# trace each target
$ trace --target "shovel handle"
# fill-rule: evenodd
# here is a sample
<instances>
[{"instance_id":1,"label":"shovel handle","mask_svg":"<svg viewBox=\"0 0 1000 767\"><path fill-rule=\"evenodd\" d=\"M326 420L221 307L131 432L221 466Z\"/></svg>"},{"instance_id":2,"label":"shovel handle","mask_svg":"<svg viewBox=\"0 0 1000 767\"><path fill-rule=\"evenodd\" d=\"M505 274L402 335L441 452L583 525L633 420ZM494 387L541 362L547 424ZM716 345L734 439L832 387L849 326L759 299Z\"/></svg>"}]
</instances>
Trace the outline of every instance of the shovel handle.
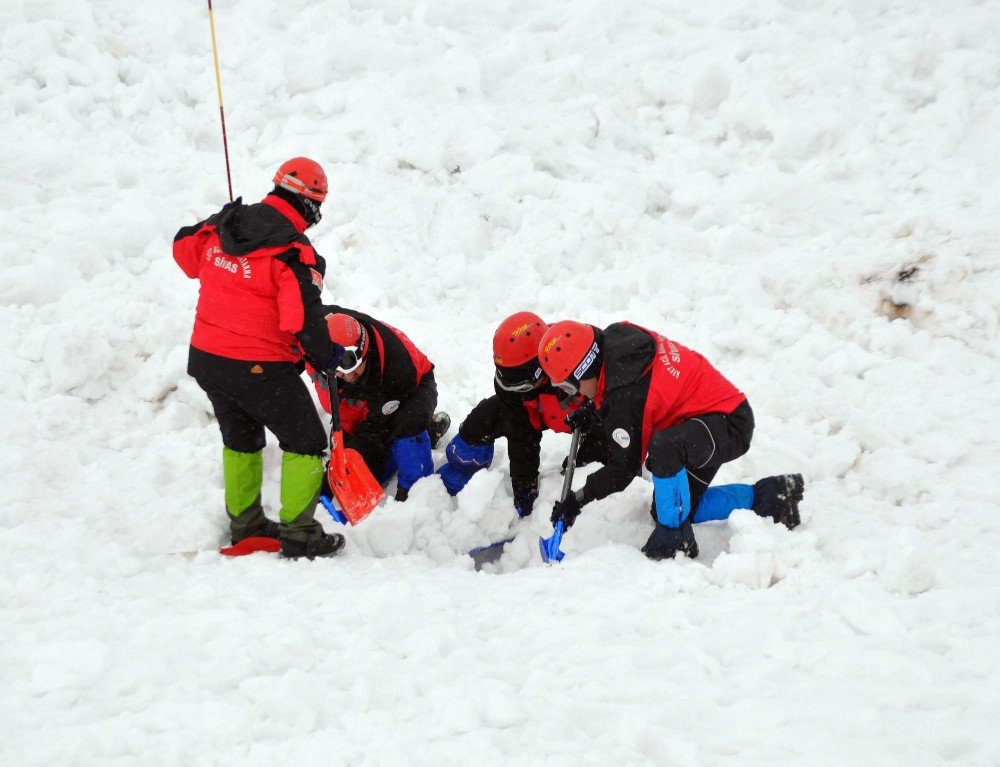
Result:
<instances>
[{"instance_id":1,"label":"shovel handle","mask_svg":"<svg viewBox=\"0 0 1000 767\"><path fill-rule=\"evenodd\" d=\"M561 561L565 555L560 549L562 537L565 531L565 523L560 519L554 526L553 534L549 539L539 538L539 544L543 562ZM560 502L565 501L571 491L576 459L582 436L582 431L576 428L573 433L562 490L560 497Z\"/></svg>"},{"instance_id":2,"label":"shovel handle","mask_svg":"<svg viewBox=\"0 0 1000 767\"><path fill-rule=\"evenodd\" d=\"M320 495L320 501L324 507L333 519L333 520L342 525L347 525L349 521L343 511L336 506L332 499L324 495Z\"/></svg>"},{"instance_id":3,"label":"shovel handle","mask_svg":"<svg viewBox=\"0 0 1000 767\"><path fill-rule=\"evenodd\" d=\"M343 448L343 440L339 407L339 395L336 376L331 376L327 370L323 369L320 374L326 384L330 400L331 426L329 436L330 464L343 471L345 466L346 458Z\"/></svg>"},{"instance_id":4,"label":"shovel handle","mask_svg":"<svg viewBox=\"0 0 1000 767\"><path fill-rule=\"evenodd\" d=\"M572 438L563 485L560 497L561 502L565 501L570 491L574 474L576 457L578 452L582 436L582 431L578 428L572 432Z\"/></svg>"},{"instance_id":5,"label":"shovel handle","mask_svg":"<svg viewBox=\"0 0 1000 767\"><path fill-rule=\"evenodd\" d=\"M341 427L341 423L339 409L339 394L336 376L330 376L329 372L325 369L321 371L321 375L326 384L329 394L331 413L331 434L335 431L340 431Z\"/></svg>"}]
</instances>

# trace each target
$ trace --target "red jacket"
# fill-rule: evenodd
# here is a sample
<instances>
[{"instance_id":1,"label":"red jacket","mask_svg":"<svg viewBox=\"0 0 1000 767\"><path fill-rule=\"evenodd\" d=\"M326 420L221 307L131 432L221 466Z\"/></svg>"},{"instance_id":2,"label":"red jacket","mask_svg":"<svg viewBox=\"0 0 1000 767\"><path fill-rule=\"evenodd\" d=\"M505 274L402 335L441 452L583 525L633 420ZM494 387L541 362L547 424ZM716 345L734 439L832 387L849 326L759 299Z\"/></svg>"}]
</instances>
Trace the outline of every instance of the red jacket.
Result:
<instances>
[{"instance_id":1,"label":"red jacket","mask_svg":"<svg viewBox=\"0 0 1000 767\"><path fill-rule=\"evenodd\" d=\"M696 416L711 413L729 414L747 398L699 353L661 335L624 321L608 326L602 333L603 364L595 401L600 411L609 451L609 461L604 467L588 477L584 491L584 502L597 499L624 489L640 471L652 434Z\"/></svg>"},{"instance_id":2,"label":"red jacket","mask_svg":"<svg viewBox=\"0 0 1000 767\"><path fill-rule=\"evenodd\" d=\"M522 404L534 429L539 432L549 429L556 432L572 433L565 420L567 416L578 408L583 401L577 397L568 402L561 402L554 390L550 392L544 391L533 398L523 400Z\"/></svg>"},{"instance_id":3,"label":"red jacket","mask_svg":"<svg viewBox=\"0 0 1000 767\"><path fill-rule=\"evenodd\" d=\"M642 412L641 445L642 459L646 457L650 437L653 433L706 413L731 413L746 397L699 353L659 334L629 323L621 323L651 336L655 343L655 350L652 360L646 369L651 376ZM607 388L606 365L598 381L597 405L601 406Z\"/></svg>"},{"instance_id":4,"label":"red jacket","mask_svg":"<svg viewBox=\"0 0 1000 767\"><path fill-rule=\"evenodd\" d=\"M298 361L302 355L300 345L314 359L324 364L333 354L322 317L321 292L326 265L305 236L306 222L296 209L282 197L270 194L259 204L243 205L239 199L205 221L178 231L173 244L173 257L188 277L201 280L191 345L205 352L233 359L259 361Z\"/></svg>"}]
</instances>

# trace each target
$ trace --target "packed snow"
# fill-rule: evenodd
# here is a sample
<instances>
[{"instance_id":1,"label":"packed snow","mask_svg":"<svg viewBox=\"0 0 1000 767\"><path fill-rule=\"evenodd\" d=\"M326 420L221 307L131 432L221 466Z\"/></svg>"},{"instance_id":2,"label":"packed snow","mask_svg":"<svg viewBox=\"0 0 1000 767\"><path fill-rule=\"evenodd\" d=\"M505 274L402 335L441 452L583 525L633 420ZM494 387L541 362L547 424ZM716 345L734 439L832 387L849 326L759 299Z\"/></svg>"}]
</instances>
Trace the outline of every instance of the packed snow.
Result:
<instances>
[{"instance_id":1,"label":"packed snow","mask_svg":"<svg viewBox=\"0 0 1000 767\"><path fill-rule=\"evenodd\" d=\"M1000 763L1000 343L1000 172L1000 6L994 3L897 1L463 0L216 0L215 11L234 186L250 202L262 197L279 162L303 153L325 164L333 189L312 239L328 260L327 298L400 326L436 364L441 406L458 422L491 388L490 339L499 320L517 309L604 325L627 318L697 348L748 395L759 424L749 455L723 468L719 483L800 470L808 479L801 527L791 532L747 511L697 529L699 559L651 563L638 551L650 530L648 480L587 508L565 539L562 565L543 566L536 546L559 490L568 437L545 435L541 495L534 516L515 523L502 441L494 464L454 499L431 477L351 530L343 556L308 563L263 554L229 561L215 551L225 537L219 435L206 397L184 370L197 290L169 256L173 232L211 214L228 199L206 4L8 0L0 8L0 371L0 677L0 764L112 764L995 765ZM497 565L476 573L467 549L515 534ZM279 450L268 445L265 503L276 514Z\"/></svg>"}]
</instances>

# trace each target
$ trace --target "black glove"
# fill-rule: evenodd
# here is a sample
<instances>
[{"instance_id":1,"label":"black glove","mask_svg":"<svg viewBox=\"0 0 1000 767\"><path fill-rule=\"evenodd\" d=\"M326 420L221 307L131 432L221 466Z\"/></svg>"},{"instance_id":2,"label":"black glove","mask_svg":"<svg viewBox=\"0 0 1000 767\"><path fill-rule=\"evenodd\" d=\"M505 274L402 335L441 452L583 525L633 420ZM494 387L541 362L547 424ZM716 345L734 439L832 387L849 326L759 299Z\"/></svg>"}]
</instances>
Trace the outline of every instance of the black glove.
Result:
<instances>
[{"instance_id":1,"label":"black glove","mask_svg":"<svg viewBox=\"0 0 1000 767\"><path fill-rule=\"evenodd\" d=\"M538 496L537 480L512 479L512 484L514 500L514 505L517 512L518 516L522 518L528 516L532 513L534 503Z\"/></svg>"},{"instance_id":2,"label":"black glove","mask_svg":"<svg viewBox=\"0 0 1000 767\"><path fill-rule=\"evenodd\" d=\"M550 520L554 526L559 520L563 521L566 529L571 528L575 520L581 511L581 506L574 493L570 493L564 501L558 501L554 503Z\"/></svg>"},{"instance_id":3,"label":"black glove","mask_svg":"<svg viewBox=\"0 0 1000 767\"><path fill-rule=\"evenodd\" d=\"M339 365L343 358L346 350L344 346L332 341L330 342L331 356L325 367L329 371L334 372Z\"/></svg>"},{"instance_id":4,"label":"black glove","mask_svg":"<svg viewBox=\"0 0 1000 767\"><path fill-rule=\"evenodd\" d=\"M595 400L587 400L583 405L571 413L565 418L565 422L573 431L580 430L583 435L587 434L602 426L602 421L597 411Z\"/></svg>"}]
</instances>

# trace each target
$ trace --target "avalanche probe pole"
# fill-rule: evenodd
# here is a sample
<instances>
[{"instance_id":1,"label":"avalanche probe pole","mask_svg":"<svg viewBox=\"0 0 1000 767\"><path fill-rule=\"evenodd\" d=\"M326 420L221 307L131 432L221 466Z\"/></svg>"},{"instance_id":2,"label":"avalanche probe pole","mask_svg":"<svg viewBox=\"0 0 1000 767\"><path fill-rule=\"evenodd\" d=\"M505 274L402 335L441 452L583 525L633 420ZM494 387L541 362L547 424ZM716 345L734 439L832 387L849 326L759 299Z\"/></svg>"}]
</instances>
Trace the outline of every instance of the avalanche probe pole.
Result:
<instances>
[{"instance_id":1,"label":"avalanche probe pole","mask_svg":"<svg viewBox=\"0 0 1000 767\"><path fill-rule=\"evenodd\" d=\"M222 95L221 80L212 4L212 0L207 0L211 33L216 80L220 114L227 177L229 197L231 203L233 200L233 196L227 138Z\"/></svg>"}]
</instances>

